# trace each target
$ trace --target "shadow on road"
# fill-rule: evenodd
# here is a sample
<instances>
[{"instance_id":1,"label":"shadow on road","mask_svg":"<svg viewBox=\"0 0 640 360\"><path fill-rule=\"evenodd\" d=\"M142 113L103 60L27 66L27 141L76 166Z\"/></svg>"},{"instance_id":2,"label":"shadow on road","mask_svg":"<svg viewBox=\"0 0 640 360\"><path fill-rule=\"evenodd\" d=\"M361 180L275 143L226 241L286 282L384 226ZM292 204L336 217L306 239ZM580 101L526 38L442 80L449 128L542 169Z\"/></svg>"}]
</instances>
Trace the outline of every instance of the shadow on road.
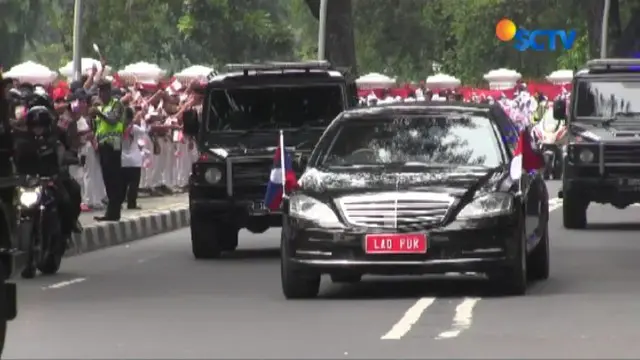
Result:
<instances>
[{"instance_id":1,"label":"shadow on road","mask_svg":"<svg viewBox=\"0 0 640 360\"><path fill-rule=\"evenodd\" d=\"M640 230L640 218L637 222L622 222L600 223L589 223L585 230L590 231L636 231Z\"/></svg>"},{"instance_id":2,"label":"shadow on road","mask_svg":"<svg viewBox=\"0 0 640 360\"><path fill-rule=\"evenodd\" d=\"M280 248L267 248L265 249L239 249L233 252L229 253L224 253L217 261L251 259L278 259L280 256Z\"/></svg>"},{"instance_id":3,"label":"shadow on road","mask_svg":"<svg viewBox=\"0 0 640 360\"><path fill-rule=\"evenodd\" d=\"M440 298L457 297L500 297L505 296L497 284L490 282L485 278L477 277L431 276L415 277L409 277L382 279L378 278L370 279L365 278L362 282L355 284L334 284L320 296L321 299L348 300L363 300L394 299L424 297L436 297ZM535 283L530 284L535 287Z\"/></svg>"}]
</instances>

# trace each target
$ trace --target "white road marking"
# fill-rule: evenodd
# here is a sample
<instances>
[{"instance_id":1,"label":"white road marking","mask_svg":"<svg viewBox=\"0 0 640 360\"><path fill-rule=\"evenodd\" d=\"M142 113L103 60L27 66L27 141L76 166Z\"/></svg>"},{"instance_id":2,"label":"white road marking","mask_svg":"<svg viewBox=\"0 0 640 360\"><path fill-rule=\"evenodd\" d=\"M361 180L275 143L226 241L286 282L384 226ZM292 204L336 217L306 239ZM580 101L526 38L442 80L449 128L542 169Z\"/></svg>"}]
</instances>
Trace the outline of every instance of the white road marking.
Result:
<instances>
[{"instance_id":1,"label":"white road marking","mask_svg":"<svg viewBox=\"0 0 640 360\"><path fill-rule=\"evenodd\" d=\"M560 208L561 206L562 208L562 199L558 198L551 198L553 199L549 199L549 212L551 212Z\"/></svg>"},{"instance_id":2,"label":"white road marking","mask_svg":"<svg viewBox=\"0 0 640 360\"><path fill-rule=\"evenodd\" d=\"M456 311L455 315L453 319L452 329L441 333L435 339L447 339L454 338L460 335L461 332L468 329L472 325L473 310L478 301L480 301L480 298L467 298L456 307Z\"/></svg>"},{"instance_id":3,"label":"white road marking","mask_svg":"<svg viewBox=\"0 0 640 360\"><path fill-rule=\"evenodd\" d=\"M87 279L85 278L76 278L74 279L57 283L50 285L46 287L43 287L43 290L53 289L57 289L69 286L78 283L83 282Z\"/></svg>"},{"instance_id":4,"label":"white road marking","mask_svg":"<svg viewBox=\"0 0 640 360\"><path fill-rule=\"evenodd\" d=\"M399 340L410 331L412 326L418 321L425 310L434 303L435 299L431 297L429 298L421 298L410 308L406 311L404 315L386 334L381 337L381 340Z\"/></svg>"}]
</instances>

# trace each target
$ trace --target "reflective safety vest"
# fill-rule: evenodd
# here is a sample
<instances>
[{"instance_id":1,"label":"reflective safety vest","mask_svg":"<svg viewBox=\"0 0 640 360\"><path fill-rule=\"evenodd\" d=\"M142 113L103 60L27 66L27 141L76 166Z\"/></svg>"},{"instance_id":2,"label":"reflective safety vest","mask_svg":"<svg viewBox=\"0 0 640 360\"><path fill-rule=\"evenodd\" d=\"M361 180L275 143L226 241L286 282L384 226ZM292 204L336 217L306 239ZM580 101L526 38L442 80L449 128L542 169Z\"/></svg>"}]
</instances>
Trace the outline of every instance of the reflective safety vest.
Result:
<instances>
[{"instance_id":1,"label":"reflective safety vest","mask_svg":"<svg viewBox=\"0 0 640 360\"><path fill-rule=\"evenodd\" d=\"M119 149L124 132L124 113L122 114L123 118L115 124L110 124L99 116L97 116L95 120L96 124L96 130L95 134L99 144L107 143ZM113 99L107 104L99 107L99 111L106 115L113 110L118 103L117 99Z\"/></svg>"}]
</instances>

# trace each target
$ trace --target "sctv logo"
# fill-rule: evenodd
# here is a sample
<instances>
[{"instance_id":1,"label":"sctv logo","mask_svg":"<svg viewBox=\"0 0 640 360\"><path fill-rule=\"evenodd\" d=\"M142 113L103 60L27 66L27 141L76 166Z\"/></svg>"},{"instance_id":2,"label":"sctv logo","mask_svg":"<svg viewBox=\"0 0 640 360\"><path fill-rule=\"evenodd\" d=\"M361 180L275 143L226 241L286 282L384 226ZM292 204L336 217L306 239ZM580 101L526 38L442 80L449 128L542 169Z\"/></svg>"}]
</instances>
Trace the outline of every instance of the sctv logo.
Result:
<instances>
[{"instance_id":1,"label":"sctv logo","mask_svg":"<svg viewBox=\"0 0 640 360\"><path fill-rule=\"evenodd\" d=\"M567 50L572 48L576 40L577 34L575 30L549 30L545 29L527 30L523 28L518 28L512 20L506 18L499 21L496 26L496 37L503 42L508 42L514 39L514 47L519 51L525 51L530 49L536 51L555 51L557 48L558 39L563 48Z\"/></svg>"}]
</instances>

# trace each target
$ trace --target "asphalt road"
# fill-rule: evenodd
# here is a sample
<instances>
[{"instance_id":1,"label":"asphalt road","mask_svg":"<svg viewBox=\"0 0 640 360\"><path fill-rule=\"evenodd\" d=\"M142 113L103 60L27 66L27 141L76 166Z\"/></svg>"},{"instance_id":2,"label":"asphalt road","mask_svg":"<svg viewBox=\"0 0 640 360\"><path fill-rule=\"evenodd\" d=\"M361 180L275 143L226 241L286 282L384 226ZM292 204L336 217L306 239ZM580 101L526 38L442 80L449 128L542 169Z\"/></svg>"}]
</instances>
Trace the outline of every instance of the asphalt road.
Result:
<instances>
[{"instance_id":1,"label":"asphalt road","mask_svg":"<svg viewBox=\"0 0 640 360\"><path fill-rule=\"evenodd\" d=\"M183 230L127 245L65 259L62 273L54 277L23 281L19 283L20 310L19 319L10 324L5 358L91 359L234 358L290 359L329 358L387 358L638 358L640 348L640 207L631 207L623 211L596 205L589 209L590 230L568 231L562 228L559 207L552 214L550 229L552 248L552 276L547 282L534 284L526 297L495 297L483 281L451 276L438 279L412 278L395 279L371 278L355 286L337 286L325 281L320 300L286 302L281 293L277 254L278 230L259 235L242 234L240 251L231 258L218 261L195 261L191 255L187 231ZM551 194L557 194L558 183L550 183Z\"/></svg>"}]
</instances>

